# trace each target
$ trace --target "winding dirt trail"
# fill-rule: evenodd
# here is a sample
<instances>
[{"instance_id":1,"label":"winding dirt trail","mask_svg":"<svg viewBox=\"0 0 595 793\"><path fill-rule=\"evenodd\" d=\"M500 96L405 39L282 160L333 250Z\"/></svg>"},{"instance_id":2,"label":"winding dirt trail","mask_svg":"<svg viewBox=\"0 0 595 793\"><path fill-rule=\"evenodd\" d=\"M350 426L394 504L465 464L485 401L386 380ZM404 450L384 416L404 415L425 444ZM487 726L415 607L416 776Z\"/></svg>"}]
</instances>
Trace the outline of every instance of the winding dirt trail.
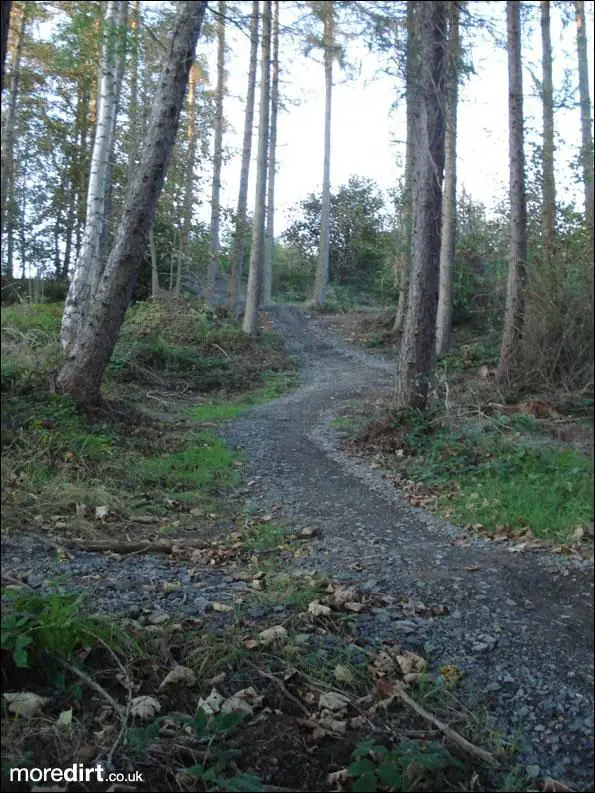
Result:
<instances>
[{"instance_id":1,"label":"winding dirt trail","mask_svg":"<svg viewBox=\"0 0 595 793\"><path fill-rule=\"evenodd\" d=\"M449 608L447 616L397 619L398 607L378 610L360 623L359 630L373 638L398 640L406 634L408 646L417 644L437 664L453 663L466 674L462 682L463 697L480 713L486 707L496 728L508 735L515 735L521 746L520 760L530 775L549 775L566 779L583 790L592 790L593 740L593 568L591 562L576 562L541 551L516 552L514 547L471 537L464 546L454 541L460 530L405 503L377 471L340 451L329 422L352 398L392 387L393 365L361 351L351 349L319 327L317 321L295 306L277 306L268 312L274 326L302 362L302 384L293 394L252 409L222 431L226 440L245 449L247 478L258 478L253 499L260 508L279 504L299 526L318 526L323 530L304 565L401 601L405 598Z\"/></svg>"}]
</instances>

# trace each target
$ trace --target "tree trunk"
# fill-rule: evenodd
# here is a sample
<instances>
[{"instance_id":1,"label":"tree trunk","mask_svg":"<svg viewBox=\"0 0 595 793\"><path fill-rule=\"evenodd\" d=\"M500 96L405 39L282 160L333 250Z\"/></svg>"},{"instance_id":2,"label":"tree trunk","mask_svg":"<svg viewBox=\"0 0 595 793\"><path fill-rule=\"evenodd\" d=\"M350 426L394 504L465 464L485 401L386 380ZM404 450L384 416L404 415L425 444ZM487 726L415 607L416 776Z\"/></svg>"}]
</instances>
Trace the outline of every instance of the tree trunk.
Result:
<instances>
[{"instance_id":1,"label":"tree trunk","mask_svg":"<svg viewBox=\"0 0 595 793\"><path fill-rule=\"evenodd\" d=\"M447 49L447 62L445 124L445 158L440 259L439 296L437 315L437 329L436 352L438 357L446 355L449 349L453 314L453 279L457 220L456 216L457 174L456 164L457 152L457 118L459 63L459 9L457 1L453 0L448 5L449 34Z\"/></svg>"},{"instance_id":2,"label":"tree trunk","mask_svg":"<svg viewBox=\"0 0 595 793\"><path fill-rule=\"evenodd\" d=\"M154 238L154 229L152 224L151 226L149 236L149 245L151 260L151 296L153 300L157 299L160 290L159 283L159 279L156 249Z\"/></svg>"},{"instance_id":3,"label":"tree trunk","mask_svg":"<svg viewBox=\"0 0 595 793\"><path fill-rule=\"evenodd\" d=\"M325 115L324 138L324 158L319 253L314 292L314 301L317 306L321 306L325 303L328 291L329 271L330 227L330 170L331 148L331 120L332 80L334 48L334 29L333 6L332 0L328 0L323 6L324 22L324 58L325 80Z\"/></svg>"},{"instance_id":4,"label":"tree trunk","mask_svg":"<svg viewBox=\"0 0 595 793\"><path fill-rule=\"evenodd\" d=\"M279 98L279 0L275 0L273 7L272 60L271 111L268 163L268 187L266 227L263 287L263 302L266 306L272 302L272 265L274 242L275 186L277 121Z\"/></svg>"},{"instance_id":5,"label":"tree trunk","mask_svg":"<svg viewBox=\"0 0 595 793\"><path fill-rule=\"evenodd\" d=\"M554 161L554 120L553 97L552 50L550 20L550 0L541 0L542 65L542 106L543 112L542 197L542 222L543 244L545 258L550 268L553 264L555 251L556 196Z\"/></svg>"},{"instance_id":6,"label":"tree trunk","mask_svg":"<svg viewBox=\"0 0 595 793\"><path fill-rule=\"evenodd\" d=\"M26 7L24 3L20 3L14 10L12 15L14 27L14 41L12 45L13 51L6 109L3 114L1 154L0 221L0 230L2 234L13 216L9 209L10 195L14 193L14 181L15 177L14 156L15 130L20 77L20 67L24 43L26 19ZM12 265L7 264L6 276L12 278Z\"/></svg>"},{"instance_id":7,"label":"tree trunk","mask_svg":"<svg viewBox=\"0 0 595 793\"><path fill-rule=\"evenodd\" d=\"M264 0L263 9L263 18L259 123L255 208L246 302L243 324L243 331L253 336L258 331L258 317L261 293L264 244L265 218L265 209L267 190L267 163L269 120L270 87L271 23L271 0Z\"/></svg>"},{"instance_id":8,"label":"tree trunk","mask_svg":"<svg viewBox=\"0 0 595 793\"><path fill-rule=\"evenodd\" d=\"M135 0L132 4L132 11L130 21L130 39L131 49L130 72L130 94L128 112L128 178L130 179L136 163L139 142L138 127L138 78L139 56L139 44L141 17L140 12L140 0Z\"/></svg>"},{"instance_id":9,"label":"tree trunk","mask_svg":"<svg viewBox=\"0 0 595 793\"><path fill-rule=\"evenodd\" d=\"M585 23L585 9L583 0L576 0L575 7L576 11L577 43L582 140L581 153L584 186L586 223L591 242L591 251L593 251L594 237L594 173L592 123L587 46L587 41Z\"/></svg>"},{"instance_id":10,"label":"tree trunk","mask_svg":"<svg viewBox=\"0 0 595 793\"><path fill-rule=\"evenodd\" d=\"M219 238L220 212L221 173L222 163L223 115L223 101L225 90L225 27L224 20L226 9L226 4L223 0L219 0L216 26L217 34L217 83L216 92L215 125L212 196L211 198L210 251L207 284L207 303L212 305L214 288L219 270L220 242Z\"/></svg>"},{"instance_id":11,"label":"tree trunk","mask_svg":"<svg viewBox=\"0 0 595 793\"><path fill-rule=\"evenodd\" d=\"M128 37L128 0L119 0L118 5L116 48L116 58L117 62L114 93L115 93L115 105L112 120L112 128L105 181L106 186L105 199L104 218L100 255L101 261L105 260L110 241L110 222L112 215L113 187L112 176L115 153L115 146L117 119L120 108L120 102L121 92L126 65Z\"/></svg>"},{"instance_id":12,"label":"tree trunk","mask_svg":"<svg viewBox=\"0 0 595 793\"><path fill-rule=\"evenodd\" d=\"M507 29L509 89L509 168L510 190L510 246L507 291L503 333L497 377L500 382L507 380L518 361L519 348L522 337L524 320L524 290L526 278L527 244L527 212L525 186L524 137L520 4L519 0L507 0Z\"/></svg>"},{"instance_id":13,"label":"tree trunk","mask_svg":"<svg viewBox=\"0 0 595 793\"><path fill-rule=\"evenodd\" d=\"M10 21L11 7L12 3L8 0L2 0L1 5L1 47L0 51L1 67L1 76L0 91L3 91L4 85L4 80L5 64L7 48L8 33Z\"/></svg>"},{"instance_id":14,"label":"tree trunk","mask_svg":"<svg viewBox=\"0 0 595 793\"><path fill-rule=\"evenodd\" d=\"M413 189L413 156L415 145L415 124L416 68L417 46L415 42L415 14L417 3L408 1L407 6L406 92L406 153L404 183L404 210L403 208L405 242L404 249L400 258L398 275L399 293L396 313L393 328L393 333L402 333L408 304L409 277L411 268L412 201Z\"/></svg>"},{"instance_id":15,"label":"tree trunk","mask_svg":"<svg viewBox=\"0 0 595 793\"><path fill-rule=\"evenodd\" d=\"M415 38L420 57L414 78L420 88L415 93L420 97L414 109L417 134L413 162L412 237L411 275L408 304L400 353L395 397L397 407L411 406L422 410L426 407L435 352L436 322L440 253L442 186L444 159L445 123L444 119L446 56L446 11L444 2L427 1L416 3L415 18Z\"/></svg>"},{"instance_id":16,"label":"tree trunk","mask_svg":"<svg viewBox=\"0 0 595 793\"><path fill-rule=\"evenodd\" d=\"M258 0L253 0L250 30L250 39L251 43L243 138L241 172L235 228L232 250L232 261L231 276L229 284L228 304L233 316L237 315L242 276L245 242L248 233L247 218L247 206L249 175L252 143L258 46L259 6Z\"/></svg>"},{"instance_id":17,"label":"tree trunk","mask_svg":"<svg viewBox=\"0 0 595 793\"><path fill-rule=\"evenodd\" d=\"M101 258L101 242L105 219L106 182L112 141L117 100L116 93L116 46L119 3L114 0L109 0L106 7L102 40L101 71L96 128L91 161L86 207L86 217L80 254L74 269L64 309L61 334L61 341L64 349L68 354L76 342L84 320L84 316L98 286L103 270L103 262Z\"/></svg>"},{"instance_id":18,"label":"tree trunk","mask_svg":"<svg viewBox=\"0 0 595 793\"><path fill-rule=\"evenodd\" d=\"M190 240L194 202L194 171L196 156L197 141L196 124L196 107L199 79L199 66L195 63L190 71L187 108L188 122L187 132L188 144L186 167L186 180L182 224L178 254L178 265L175 289L175 297L180 298L183 265L187 259Z\"/></svg>"},{"instance_id":19,"label":"tree trunk","mask_svg":"<svg viewBox=\"0 0 595 793\"><path fill-rule=\"evenodd\" d=\"M94 299L87 304L75 342L70 348L67 360L57 378L58 389L84 402L97 401L106 367L114 348L133 288L137 269L145 253L158 199L163 185L178 126L189 74L207 2L188 2L180 2L152 106L148 131L134 179L127 188L122 215L101 281Z\"/></svg>"}]
</instances>

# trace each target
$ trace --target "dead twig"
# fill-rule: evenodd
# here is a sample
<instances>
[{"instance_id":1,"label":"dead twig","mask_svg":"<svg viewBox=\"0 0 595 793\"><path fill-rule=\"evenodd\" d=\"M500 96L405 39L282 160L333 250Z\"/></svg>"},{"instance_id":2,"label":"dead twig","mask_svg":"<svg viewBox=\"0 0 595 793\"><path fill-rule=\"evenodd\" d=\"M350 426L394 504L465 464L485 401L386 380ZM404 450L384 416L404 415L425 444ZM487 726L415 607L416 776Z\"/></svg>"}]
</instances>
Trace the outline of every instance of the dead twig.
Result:
<instances>
[{"instance_id":1,"label":"dead twig","mask_svg":"<svg viewBox=\"0 0 595 793\"><path fill-rule=\"evenodd\" d=\"M124 722L126 715L125 711L107 691L87 674L69 662L64 659L57 657L56 659L60 666L78 677L87 685L93 689L111 705L114 709L122 722Z\"/></svg>"},{"instance_id":2,"label":"dead twig","mask_svg":"<svg viewBox=\"0 0 595 793\"><path fill-rule=\"evenodd\" d=\"M282 681L274 675L261 669L256 665L250 662L247 664L259 674L272 682L278 687L285 697L297 707L303 713L308 717L311 716L310 712L302 702L290 692Z\"/></svg>"}]
</instances>

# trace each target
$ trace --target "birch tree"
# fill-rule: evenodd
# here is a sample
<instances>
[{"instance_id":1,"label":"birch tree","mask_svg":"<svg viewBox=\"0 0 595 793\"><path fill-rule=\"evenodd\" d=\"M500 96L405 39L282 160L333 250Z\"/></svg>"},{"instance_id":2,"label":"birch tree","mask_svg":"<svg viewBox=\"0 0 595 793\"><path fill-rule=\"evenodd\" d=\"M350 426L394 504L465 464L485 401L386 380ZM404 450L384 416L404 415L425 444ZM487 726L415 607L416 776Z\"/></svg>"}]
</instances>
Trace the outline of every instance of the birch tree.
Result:
<instances>
[{"instance_id":1,"label":"birch tree","mask_svg":"<svg viewBox=\"0 0 595 793\"><path fill-rule=\"evenodd\" d=\"M506 9L509 95L509 175L510 207L510 240L507 289L504 325L497 376L500 383L508 379L514 367L517 363L524 322L524 294L526 278L527 246L527 214L525 182L524 131L521 37L520 2L516 0L508 0Z\"/></svg>"},{"instance_id":2,"label":"birch tree","mask_svg":"<svg viewBox=\"0 0 595 793\"><path fill-rule=\"evenodd\" d=\"M268 305L272 299L272 265L274 242L275 186L277 127L277 122L279 99L279 0L275 0L273 5L272 40L271 87L271 110L268 161L268 185L264 264L263 287L263 304Z\"/></svg>"},{"instance_id":3,"label":"birch tree","mask_svg":"<svg viewBox=\"0 0 595 793\"><path fill-rule=\"evenodd\" d=\"M1 81L0 86L0 90L3 91L4 85L4 78L5 64L7 49L8 33L9 29L11 9L12 3L8 0L2 0L1 5L0 51Z\"/></svg>"},{"instance_id":4,"label":"birch tree","mask_svg":"<svg viewBox=\"0 0 595 793\"><path fill-rule=\"evenodd\" d=\"M223 129L223 101L225 89L225 16L226 4L223 0L219 0L216 26L217 36L217 77L215 111L215 124L212 191L211 202L211 222L210 227L211 241L207 285L207 302L211 304L215 281L218 275L219 267L220 243L219 235L220 217L220 203Z\"/></svg>"},{"instance_id":5,"label":"birch tree","mask_svg":"<svg viewBox=\"0 0 595 793\"><path fill-rule=\"evenodd\" d=\"M243 324L244 333L255 335L258 329L258 317L261 294L264 244L267 185L267 163L269 128L270 90L271 21L271 0L264 0L262 18L263 22L261 60L260 95L258 144L255 207L246 302Z\"/></svg>"},{"instance_id":6,"label":"birch tree","mask_svg":"<svg viewBox=\"0 0 595 793\"><path fill-rule=\"evenodd\" d=\"M66 361L57 378L57 388L83 402L93 402L99 399L101 383L129 303L136 271L145 253L158 199L162 188L175 139L191 66L207 3L186 1L179 3L151 110L147 133L134 179L128 185L121 218L96 294L84 307L76 337L69 346Z\"/></svg>"},{"instance_id":7,"label":"birch tree","mask_svg":"<svg viewBox=\"0 0 595 793\"><path fill-rule=\"evenodd\" d=\"M551 266L554 258L555 246L556 205L556 191L554 161L554 120L553 97L552 54L550 15L550 0L541 0L542 76L543 147L542 160L542 223L543 244L546 261Z\"/></svg>"},{"instance_id":8,"label":"birch tree","mask_svg":"<svg viewBox=\"0 0 595 793\"><path fill-rule=\"evenodd\" d=\"M239 191L232 250L231 277L229 283L228 304L233 316L237 314L245 251L245 241L248 233L247 218L247 203L253 129L258 46L259 10L259 0L253 0L250 27L250 52L244 124L241 169Z\"/></svg>"},{"instance_id":9,"label":"birch tree","mask_svg":"<svg viewBox=\"0 0 595 793\"><path fill-rule=\"evenodd\" d=\"M64 310L61 333L62 346L67 354L72 349L83 322L86 309L96 290L102 273L101 243L105 220L105 203L109 160L111 151L117 100L116 88L117 84L117 28L119 17L119 2L109 0L106 5L103 31L96 130L91 161L86 207L86 217L80 253L72 276Z\"/></svg>"},{"instance_id":10,"label":"birch tree","mask_svg":"<svg viewBox=\"0 0 595 793\"><path fill-rule=\"evenodd\" d=\"M329 258L330 240L329 236L330 218L330 176L331 142L332 92L334 48L334 9L332 0L326 0L322 5L321 13L324 27L323 36L323 49L325 82L324 155L320 238L319 251L314 290L314 301L317 306L321 306L325 303L328 290L329 270Z\"/></svg>"},{"instance_id":11,"label":"birch tree","mask_svg":"<svg viewBox=\"0 0 595 793\"><path fill-rule=\"evenodd\" d=\"M592 120L592 111L589 84L589 75L587 41L585 22L585 7L584 0L576 0L575 4L577 39L577 47L581 125L581 160L583 175L586 223L591 242L591 251L593 251L594 237L594 172L593 149Z\"/></svg>"},{"instance_id":12,"label":"birch tree","mask_svg":"<svg viewBox=\"0 0 595 793\"><path fill-rule=\"evenodd\" d=\"M448 3L448 34L446 88L445 93L445 156L440 257L439 296L437 315L437 328L436 351L438 357L445 355L449 351L453 310L453 280L456 230L457 160L457 111L460 51L459 36L459 4L454 0Z\"/></svg>"},{"instance_id":13,"label":"birch tree","mask_svg":"<svg viewBox=\"0 0 595 793\"><path fill-rule=\"evenodd\" d=\"M415 36L419 49L419 69L417 73L419 101L415 105L416 144L413 155L412 236L411 277L408 305L399 357L395 397L396 407L411 406L422 410L426 407L435 352L436 322L440 252L440 238L445 127L446 17L445 3L427 1L415 3Z\"/></svg>"}]
</instances>

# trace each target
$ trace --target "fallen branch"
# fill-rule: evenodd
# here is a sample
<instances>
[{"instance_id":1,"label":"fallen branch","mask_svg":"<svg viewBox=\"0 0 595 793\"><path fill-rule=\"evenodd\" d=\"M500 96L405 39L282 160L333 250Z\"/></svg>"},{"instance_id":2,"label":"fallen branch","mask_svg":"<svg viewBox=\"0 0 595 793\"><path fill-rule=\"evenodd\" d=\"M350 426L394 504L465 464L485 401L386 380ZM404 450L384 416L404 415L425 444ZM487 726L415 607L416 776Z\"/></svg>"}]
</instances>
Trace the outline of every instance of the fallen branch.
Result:
<instances>
[{"instance_id":1,"label":"fallen branch","mask_svg":"<svg viewBox=\"0 0 595 793\"><path fill-rule=\"evenodd\" d=\"M87 685L92 688L110 704L114 708L122 723L125 723L126 717L126 713L111 695L99 684L84 672L69 662L57 656L56 659L60 666L77 676Z\"/></svg>"},{"instance_id":2,"label":"fallen branch","mask_svg":"<svg viewBox=\"0 0 595 793\"><path fill-rule=\"evenodd\" d=\"M161 541L157 542L149 541L140 541L128 542L117 540L96 541L76 540L64 540L64 545L68 547L91 552L105 552L110 551L115 553L124 554L139 552L162 553L168 554L173 552L174 548L211 549L214 547L203 543L205 542L186 540L180 541Z\"/></svg>"},{"instance_id":3,"label":"fallen branch","mask_svg":"<svg viewBox=\"0 0 595 793\"><path fill-rule=\"evenodd\" d=\"M257 673L273 682L281 691L285 697L297 707L303 713L308 717L310 717L311 713L301 701L290 692L282 681L272 674L261 669L256 665L249 662L249 666L254 669Z\"/></svg>"},{"instance_id":4,"label":"fallen branch","mask_svg":"<svg viewBox=\"0 0 595 793\"><path fill-rule=\"evenodd\" d=\"M467 753L478 758L492 766L498 766L499 762L491 753L473 744L420 705L407 694L401 684L395 687L395 693L389 698L388 702L398 698L426 721L432 724L454 743Z\"/></svg>"}]
</instances>

